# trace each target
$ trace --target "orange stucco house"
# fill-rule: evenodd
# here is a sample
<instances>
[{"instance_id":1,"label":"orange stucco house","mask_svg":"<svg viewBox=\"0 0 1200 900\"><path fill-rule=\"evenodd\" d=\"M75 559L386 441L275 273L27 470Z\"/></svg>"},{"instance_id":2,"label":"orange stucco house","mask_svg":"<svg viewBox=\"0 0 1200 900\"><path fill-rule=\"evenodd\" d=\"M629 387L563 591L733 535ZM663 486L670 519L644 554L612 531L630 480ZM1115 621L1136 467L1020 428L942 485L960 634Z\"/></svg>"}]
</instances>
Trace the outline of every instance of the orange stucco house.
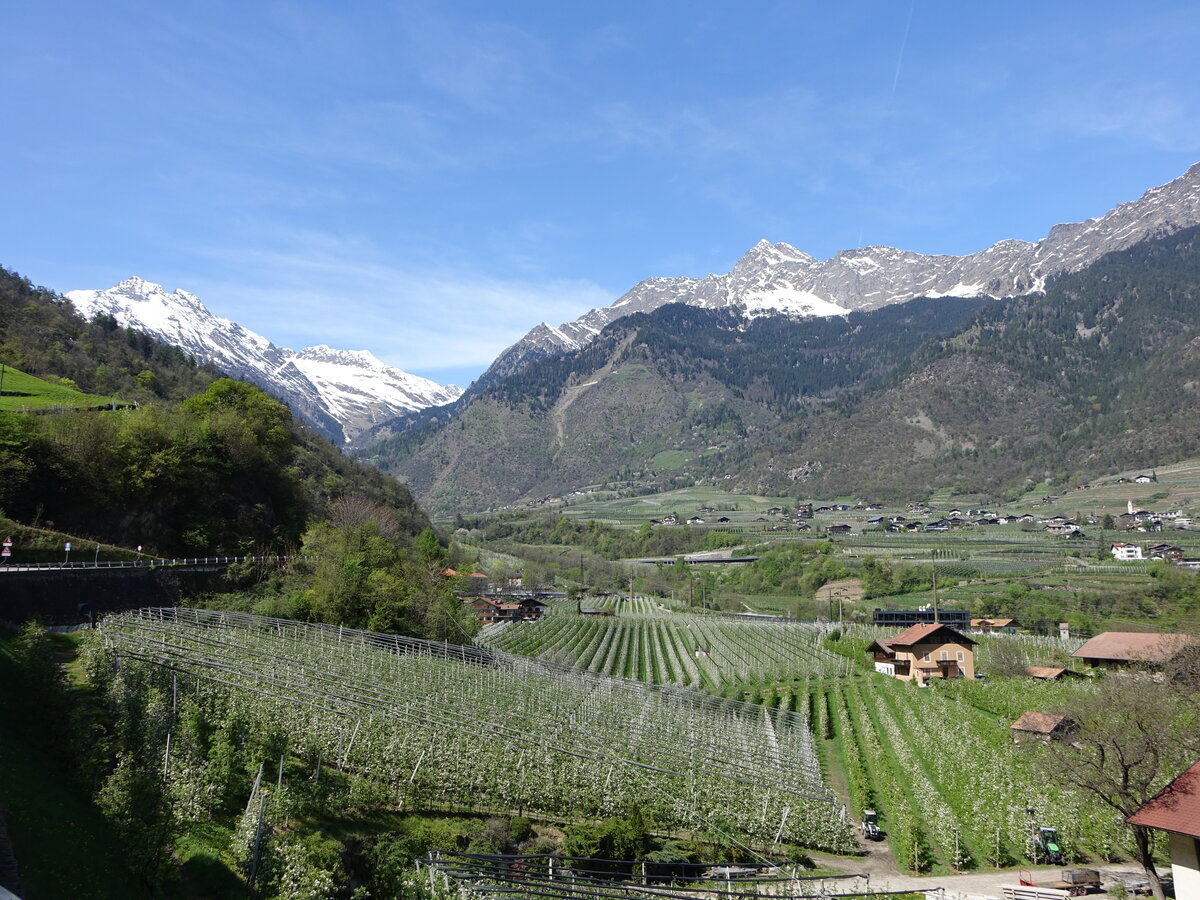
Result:
<instances>
[{"instance_id":1,"label":"orange stucco house","mask_svg":"<svg viewBox=\"0 0 1200 900\"><path fill-rule=\"evenodd\" d=\"M923 686L935 678L975 677L972 647L977 643L948 626L936 623L916 624L892 638L875 641L866 650L873 654L876 672L903 680L912 680Z\"/></svg>"}]
</instances>

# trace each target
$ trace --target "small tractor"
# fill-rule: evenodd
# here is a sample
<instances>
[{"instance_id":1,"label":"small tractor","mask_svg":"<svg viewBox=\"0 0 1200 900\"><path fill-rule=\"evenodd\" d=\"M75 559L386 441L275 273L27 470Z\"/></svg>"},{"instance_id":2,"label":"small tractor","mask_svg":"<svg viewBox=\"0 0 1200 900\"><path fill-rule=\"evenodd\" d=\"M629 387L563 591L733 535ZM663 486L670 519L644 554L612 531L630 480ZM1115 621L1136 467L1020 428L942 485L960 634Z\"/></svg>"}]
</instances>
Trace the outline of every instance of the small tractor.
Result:
<instances>
[{"instance_id":1,"label":"small tractor","mask_svg":"<svg viewBox=\"0 0 1200 900\"><path fill-rule=\"evenodd\" d=\"M878 841L883 839L883 833L878 824L878 815L875 810L867 809L863 811L863 818L861 826L861 831L865 839L873 841Z\"/></svg>"},{"instance_id":2,"label":"small tractor","mask_svg":"<svg viewBox=\"0 0 1200 900\"><path fill-rule=\"evenodd\" d=\"M1038 857L1044 857L1047 863L1055 865L1063 865L1064 857L1059 841L1056 829L1048 827L1040 827L1035 836L1035 846Z\"/></svg>"}]
</instances>

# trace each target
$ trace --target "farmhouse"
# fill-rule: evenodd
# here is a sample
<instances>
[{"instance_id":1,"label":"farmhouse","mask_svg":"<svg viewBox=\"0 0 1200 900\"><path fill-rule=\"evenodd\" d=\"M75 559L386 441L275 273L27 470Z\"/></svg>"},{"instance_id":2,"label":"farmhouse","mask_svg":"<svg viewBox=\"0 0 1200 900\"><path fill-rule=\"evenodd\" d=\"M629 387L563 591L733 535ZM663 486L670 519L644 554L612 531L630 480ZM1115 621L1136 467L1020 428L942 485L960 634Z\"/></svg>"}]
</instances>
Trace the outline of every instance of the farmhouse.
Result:
<instances>
[{"instance_id":1,"label":"farmhouse","mask_svg":"<svg viewBox=\"0 0 1200 900\"><path fill-rule=\"evenodd\" d=\"M920 685L925 686L934 678L974 677L973 654L971 648L976 643L948 626L937 623L925 623L910 627L893 638L876 641L867 647L867 652L873 652L876 672L903 680L914 680Z\"/></svg>"},{"instance_id":2,"label":"farmhouse","mask_svg":"<svg viewBox=\"0 0 1200 900\"><path fill-rule=\"evenodd\" d=\"M1166 832L1169 836L1175 896L1179 898L1200 897L1200 761L1197 761L1125 821Z\"/></svg>"},{"instance_id":3,"label":"farmhouse","mask_svg":"<svg viewBox=\"0 0 1200 900\"><path fill-rule=\"evenodd\" d=\"M1068 716L1027 710L1010 727L1014 742L1019 744L1024 740L1032 739L1046 742L1068 738L1074 727L1074 723Z\"/></svg>"},{"instance_id":4,"label":"farmhouse","mask_svg":"<svg viewBox=\"0 0 1200 900\"><path fill-rule=\"evenodd\" d=\"M1062 536L1071 536L1081 532L1076 524L1072 522L1053 522L1046 525L1044 529L1047 533Z\"/></svg>"},{"instance_id":5,"label":"farmhouse","mask_svg":"<svg viewBox=\"0 0 1200 900\"><path fill-rule=\"evenodd\" d=\"M1130 561L1131 560L1140 560L1143 558L1141 546L1136 544L1121 542L1114 542L1111 546L1110 551L1113 557L1118 560Z\"/></svg>"},{"instance_id":6,"label":"farmhouse","mask_svg":"<svg viewBox=\"0 0 1200 900\"><path fill-rule=\"evenodd\" d=\"M974 618L969 622L972 633L986 634L999 633L1016 634L1019 624L1015 618Z\"/></svg>"},{"instance_id":7,"label":"farmhouse","mask_svg":"<svg viewBox=\"0 0 1200 900\"><path fill-rule=\"evenodd\" d=\"M1181 547L1167 544L1158 544L1148 549L1147 554L1151 559L1158 559L1181 560L1183 557L1183 550Z\"/></svg>"},{"instance_id":8,"label":"farmhouse","mask_svg":"<svg viewBox=\"0 0 1200 900\"><path fill-rule=\"evenodd\" d=\"M833 534L844 534L852 532L852 527L848 524L835 524L828 526L824 529L826 533Z\"/></svg>"},{"instance_id":9,"label":"farmhouse","mask_svg":"<svg viewBox=\"0 0 1200 900\"><path fill-rule=\"evenodd\" d=\"M482 625L487 625L502 622L534 621L541 618L546 608L546 604L534 598L524 598L517 601L510 597L492 596L475 596L467 599L463 602L470 605Z\"/></svg>"},{"instance_id":10,"label":"farmhouse","mask_svg":"<svg viewBox=\"0 0 1200 900\"><path fill-rule=\"evenodd\" d=\"M1082 660L1088 665L1110 669L1159 668L1171 662L1184 649L1200 642L1196 637L1184 634L1106 632L1092 638L1071 655Z\"/></svg>"}]
</instances>

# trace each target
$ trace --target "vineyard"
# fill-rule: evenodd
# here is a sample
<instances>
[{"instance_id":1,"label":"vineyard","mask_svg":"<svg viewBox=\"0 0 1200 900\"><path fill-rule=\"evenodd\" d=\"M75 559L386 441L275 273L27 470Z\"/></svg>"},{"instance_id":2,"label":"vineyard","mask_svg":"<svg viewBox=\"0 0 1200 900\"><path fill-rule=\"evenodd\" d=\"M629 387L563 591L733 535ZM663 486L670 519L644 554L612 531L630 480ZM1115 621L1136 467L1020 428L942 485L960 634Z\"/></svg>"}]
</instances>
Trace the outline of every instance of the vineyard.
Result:
<instances>
[{"instance_id":1,"label":"vineyard","mask_svg":"<svg viewBox=\"0 0 1200 900\"><path fill-rule=\"evenodd\" d=\"M763 844L783 842L842 851L854 846L842 806L824 784L804 714L725 700L680 689L615 679L495 651L255 616L182 609L148 609L105 618L99 631L129 705L156 710L169 764L173 715L183 705L213 723L236 717L256 734L256 742L353 774L359 799L419 809L528 811L563 820L612 816L635 806L661 830L715 830ZM204 781L196 766L168 767L170 777Z\"/></svg>"},{"instance_id":2,"label":"vineyard","mask_svg":"<svg viewBox=\"0 0 1200 900\"><path fill-rule=\"evenodd\" d=\"M785 681L797 678L845 676L854 664L822 647L823 632L820 625L753 620L722 616L675 615L650 610L644 605L631 615L581 617L562 610L537 621L490 626L479 637L480 642L495 649L617 677L635 679L653 684L675 684L718 693L725 686L750 682Z\"/></svg>"}]
</instances>

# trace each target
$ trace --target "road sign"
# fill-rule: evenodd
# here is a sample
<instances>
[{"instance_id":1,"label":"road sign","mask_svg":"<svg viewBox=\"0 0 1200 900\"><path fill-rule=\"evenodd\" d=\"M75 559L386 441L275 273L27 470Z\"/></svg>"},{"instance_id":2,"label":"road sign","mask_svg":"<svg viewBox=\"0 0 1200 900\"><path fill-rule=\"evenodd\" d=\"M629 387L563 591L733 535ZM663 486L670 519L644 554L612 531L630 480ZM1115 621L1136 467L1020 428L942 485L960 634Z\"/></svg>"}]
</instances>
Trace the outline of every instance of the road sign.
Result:
<instances>
[{"instance_id":1,"label":"road sign","mask_svg":"<svg viewBox=\"0 0 1200 900\"><path fill-rule=\"evenodd\" d=\"M11 557L11 550L9 546L5 545L1 551L0 549L0 557Z\"/></svg>"},{"instance_id":2,"label":"road sign","mask_svg":"<svg viewBox=\"0 0 1200 900\"><path fill-rule=\"evenodd\" d=\"M68 553L71 549L71 542L67 541L69 542L65 542L65 549Z\"/></svg>"},{"instance_id":3,"label":"road sign","mask_svg":"<svg viewBox=\"0 0 1200 900\"><path fill-rule=\"evenodd\" d=\"M10 548L13 544L12 537L6 537L3 542L3 547Z\"/></svg>"}]
</instances>

